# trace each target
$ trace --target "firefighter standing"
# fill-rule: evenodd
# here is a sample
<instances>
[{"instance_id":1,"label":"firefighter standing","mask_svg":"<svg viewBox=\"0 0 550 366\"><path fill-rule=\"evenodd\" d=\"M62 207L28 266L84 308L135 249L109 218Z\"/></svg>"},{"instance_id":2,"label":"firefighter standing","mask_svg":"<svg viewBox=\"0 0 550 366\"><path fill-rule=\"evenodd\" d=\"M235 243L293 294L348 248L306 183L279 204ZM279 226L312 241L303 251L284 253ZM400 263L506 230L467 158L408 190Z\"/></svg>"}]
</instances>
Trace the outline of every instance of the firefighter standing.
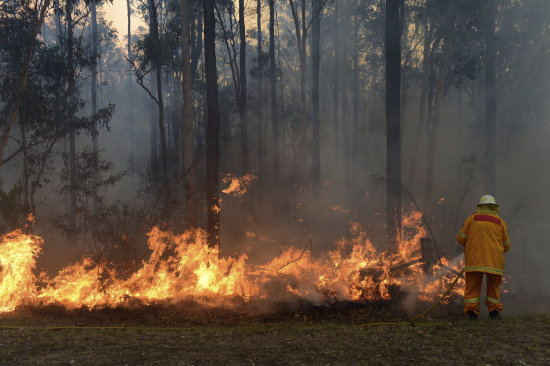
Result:
<instances>
[{"instance_id":1,"label":"firefighter standing","mask_svg":"<svg viewBox=\"0 0 550 366\"><path fill-rule=\"evenodd\" d=\"M490 319L499 319L499 313L503 307L500 300L500 285L502 280L504 261L504 253L510 249L510 241L508 236L506 223L499 216L499 209L494 197L490 195L483 195L480 200L476 212L469 216L457 236L459 243L465 247L465 277L464 310L470 320L476 320L479 312L481 287L484 273L487 279L486 298L486 304L489 310Z\"/></svg>"}]
</instances>

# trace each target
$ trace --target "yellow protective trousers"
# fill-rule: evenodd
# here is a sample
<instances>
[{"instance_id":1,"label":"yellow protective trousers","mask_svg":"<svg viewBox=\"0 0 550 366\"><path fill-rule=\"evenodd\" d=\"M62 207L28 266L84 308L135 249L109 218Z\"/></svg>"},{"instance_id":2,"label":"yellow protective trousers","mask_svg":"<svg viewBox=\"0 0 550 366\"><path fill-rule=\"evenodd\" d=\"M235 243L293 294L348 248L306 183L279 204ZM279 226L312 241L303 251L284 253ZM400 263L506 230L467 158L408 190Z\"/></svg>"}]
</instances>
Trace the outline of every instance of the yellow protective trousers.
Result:
<instances>
[{"instance_id":1,"label":"yellow protective trousers","mask_svg":"<svg viewBox=\"0 0 550 366\"><path fill-rule=\"evenodd\" d=\"M503 308L502 304L500 301L500 286L502 282L502 276L490 273L478 272L465 272L464 310L464 312L472 311L476 314L479 314L480 304L480 296L483 278L484 273L486 276L487 281L486 288L486 302L489 312L496 310L500 312Z\"/></svg>"}]
</instances>

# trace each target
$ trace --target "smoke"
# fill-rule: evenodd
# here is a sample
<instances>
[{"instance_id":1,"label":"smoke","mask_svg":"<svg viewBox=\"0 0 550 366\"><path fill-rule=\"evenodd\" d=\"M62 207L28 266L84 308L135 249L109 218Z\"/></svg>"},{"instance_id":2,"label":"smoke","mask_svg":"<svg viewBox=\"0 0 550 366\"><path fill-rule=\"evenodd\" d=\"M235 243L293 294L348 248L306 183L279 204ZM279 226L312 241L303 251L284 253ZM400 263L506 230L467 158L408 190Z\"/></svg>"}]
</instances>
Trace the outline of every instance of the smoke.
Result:
<instances>
[{"instance_id":1,"label":"smoke","mask_svg":"<svg viewBox=\"0 0 550 366\"><path fill-rule=\"evenodd\" d=\"M321 184L315 194L303 180L311 172L310 146L302 157L299 135L300 111L300 78L294 30L286 1L277 3L276 72L281 165L275 172L267 54L257 58L253 31L249 37L249 142L255 179L242 197L224 196L221 211L221 256L247 256L250 263L259 265L275 259L289 246L297 258L305 247L307 258L326 258L342 238L351 239L350 224L355 221L366 231L373 248L382 253L386 244L386 191L377 178L386 176L383 35L383 9L370 0L357 7L354 2L328 2L322 15L320 99L321 108L320 135ZM403 38L402 125L402 160L403 188L413 196L418 208L407 193L402 196L406 213L419 209L432 214L427 219L441 255L453 259L448 266L455 267L462 247L455 241L455 234L483 194L494 194L508 227L513 249L506 254L503 300L506 312L521 314L546 310L550 299L550 278L546 270L549 207L548 138L550 134L548 98L549 71L546 48L547 32L524 24L543 24L539 17L550 12L549 3L537 1L536 5L505 1L498 15L497 103L498 107L497 192L485 192L484 184L487 167L484 144L485 98L482 37L474 45L465 33L455 32L452 43L469 48L453 55L453 68L441 96L440 115L436 122L429 107L421 121L422 67L422 18L408 13ZM99 89L99 106L112 101L117 107L108 131L99 132L100 157L113 163L115 172L127 172L119 181L100 192L106 203L118 207L100 238L90 238L90 232L81 231L77 243L69 243L57 225L59 216L66 212L65 198L56 192L61 180L63 145L56 146L57 160L37 196L37 224L33 230L46 241L38 265L52 275L67 264L76 262L81 256L108 255L116 257L131 246L134 267L149 255L146 233L156 224L180 234L189 228L178 213L164 221L159 218L162 207L152 181L151 152L159 146L151 142L151 126L157 129L157 108L131 74L121 48L103 49L104 61ZM240 128L228 55L220 42L217 49L222 111L222 156L221 175L243 176L240 170ZM181 110L180 81L175 71L165 66L166 122L172 174L177 171L178 139ZM267 296L288 301L298 298L291 290L299 289L301 298L317 304L323 300L307 274L304 281L292 275L265 283ZM204 186L205 118L201 66L195 86L195 144L194 159L197 187ZM20 181L21 159L3 167L2 178L4 190ZM433 190L426 195L429 165L428 134L436 125ZM311 62L309 54L306 68L308 137L311 141ZM403 283L405 309L413 309L420 293ZM198 191L199 226L205 227L205 197ZM263 89L258 91L257 61L264 62ZM438 78L441 53L434 53L433 78ZM268 48L266 8L263 17L264 53ZM79 149L91 144L90 136L82 135L76 140ZM187 204L180 195L171 203L178 211ZM86 99L91 84L84 78L81 89ZM474 17L471 38L481 29ZM175 192L184 192L180 181L174 181ZM354 82L359 84L359 93L354 95ZM442 26L434 20L433 27ZM339 6L337 20L335 4Z\"/></svg>"}]
</instances>

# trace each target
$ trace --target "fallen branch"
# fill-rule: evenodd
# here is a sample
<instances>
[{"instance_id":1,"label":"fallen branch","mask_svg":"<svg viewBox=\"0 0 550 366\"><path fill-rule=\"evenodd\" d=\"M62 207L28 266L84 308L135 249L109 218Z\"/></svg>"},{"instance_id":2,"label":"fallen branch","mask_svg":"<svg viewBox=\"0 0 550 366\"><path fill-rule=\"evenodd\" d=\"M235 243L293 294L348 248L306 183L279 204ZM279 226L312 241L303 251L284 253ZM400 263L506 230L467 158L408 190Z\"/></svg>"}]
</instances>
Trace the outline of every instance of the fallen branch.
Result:
<instances>
[{"instance_id":1,"label":"fallen branch","mask_svg":"<svg viewBox=\"0 0 550 366\"><path fill-rule=\"evenodd\" d=\"M311 233L309 236L309 240L304 247L300 255L295 259L287 263L280 268L279 268L278 272L279 271L283 269L289 265L296 262L301 259L308 248L311 250L312 246L312 242Z\"/></svg>"}]
</instances>

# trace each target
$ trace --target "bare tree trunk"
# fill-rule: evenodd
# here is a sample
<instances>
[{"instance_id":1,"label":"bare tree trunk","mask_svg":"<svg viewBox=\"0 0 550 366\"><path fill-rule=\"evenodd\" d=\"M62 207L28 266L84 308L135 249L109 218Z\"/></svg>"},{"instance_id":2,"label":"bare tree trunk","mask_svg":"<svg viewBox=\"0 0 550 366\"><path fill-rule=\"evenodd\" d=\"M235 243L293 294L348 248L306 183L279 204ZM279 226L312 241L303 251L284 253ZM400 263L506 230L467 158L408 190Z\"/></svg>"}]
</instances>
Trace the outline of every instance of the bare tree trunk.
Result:
<instances>
[{"instance_id":1,"label":"bare tree trunk","mask_svg":"<svg viewBox=\"0 0 550 366\"><path fill-rule=\"evenodd\" d=\"M220 224L219 175L219 169L220 149L219 151L220 114L218 100L218 92L216 62L215 45L215 29L214 0L203 0L204 26L205 68L208 117L206 136L206 163L207 167L206 188L207 214L207 241L209 246L219 248L220 244Z\"/></svg>"},{"instance_id":2,"label":"bare tree trunk","mask_svg":"<svg viewBox=\"0 0 550 366\"><path fill-rule=\"evenodd\" d=\"M386 209L387 221L387 248L390 253L396 253L398 246L399 237L401 230L401 138L400 115L401 55L400 37L401 39L400 11L403 5L402 0L386 0L385 46L386 68L386 153L387 205Z\"/></svg>"},{"instance_id":3,"label":"bare tree trunk","mask_svg":"<svg viewBox=\"0 0 550 366\"><path fill-rule=\"evenodd\" d=\"M195 170L193 166L193 153L194 149L193 128L193 106L191 62L191 40L190 17L190 0L181 0L182 12L182 85L183 107L183 121L181 130L181 145L184 147L180 149L180 176L184 176L184 188L186 196L185 221L188 228L197 227L196 205L193 196L195 189Z\"/></svg>"},{"instance_id":4,"label":"bare tree trunk","mask_svg":"<svg viewBox=\"0 0 550 366\"><path fill-rule=\"evenodd\" d=\"M302 175L300 184L305 188L309 185L310 181L309 166L308 162L310 153L308 144L307 133L307 112L306 89L306 54L307 38L306 9L306 4L305 0L301 0L301 15L298 14L298 10L293 0L289 0L295 29L295 34L298 51L300 70L300 145L300 156L302 159L302 165L300 168Z\"/></svg>"},{"instance_id":5,"label":"bare tree trunk","mask_svg":"<svg viewBox=\"0 0 550 366\"><path fill-rule=\"evenodd\" d=\"M191 62L191 79L194 84L196 77L198 64L201 57L203 46L203 20L202 7L197 0L195 2L196 10L196 27L192 27L191 31L192 35ZM195 23L195 21L193 21L193 26Z\"/></svg>"},{"instance_id":6,"label":"bare tree trunk","mask_svg":"<svg viewBox=\"0 0 550 366\"><path fill-rule=\"evenodd\" d=\"M240 104L239 108L241 125L240 131L241 133L241 170L244 174L250 170L249 152L248 145L248 116L247 93L247 83L246 76L247 72L246 67L246 39L244 15L244 0L239 0L239 24L240 46L240 55L239 59L240 63L239 67L240 73L239 72L240 80Z\"/></svg>"},{"instance_id":7,"label":"bare tree trunk","mask_svg":"<svg viewBox=\"0 0 550 366\"><path fill-rule=\"evenodd\" d=\"M495 0L489 0L486 17L487 26L486 55L486 108L485 112L486 116L485 147L485 152L487 164L487 170L485 181L485 192L496 195L496 147L497 143L496 134L496 83L495 60L496 56L495 41L496 5Z\"/></svg>"},{"instance_id":8,"label":"bare tree trunk","mask_svg":"<svg viewBox=\"0 0 550 366\"><path fill-rule=\"evenodd\" d=\"M420 137L421 137L421 132L425 123L428 90L430 75L430 58L431 36L431 31L429 25L429 20L425 18L424 29L424 43L422 69L421 96L420 94L419 116L414 134L412 153L410 160L410 169L408 173L409 182L412 182L416 174L416 167L417 163Z\"/></svg>"},{"instance_id":9,"label":"bare tree trunk","mask_svg":"<svg viewBox=\"0 0 550 366\"><path fill-rule=\"evenodd\" d=\"M357 4L354 4L356 8L354 18L353 43L353 80L352 84L353 90L353 114L351 131L352 129L352 153L351 160L352 164L351 171L351 178L352 186L355 185L358 162L358 157L360 140L359 123L360 125L359 114L359 71L358 48L358 32L359 24Z\"/></svg>"},{"instance_id":10,"label":"bare tree trunk","mask_svg":"<svg viewBox=\"0 0 550 366\"><path fill-rule=\"evenodd\" d=\"M333 101L334 117L333 115L334 139L334 147L335 155L338 156L339 148L339 93L338 89L339 81L339 65L340 55L339 22L339 2L335 0L335 4L334 37L334 43L335 47L334 52L334 62Z\"/></svg>"},{"instance_id":11,"label":"bare tree trunk","mask_svg":"<svg viewBox=\"0 0 550 366\"><path fill-rule=\"evenodd\" d=\"M258 95L257 112L258 129L257 132L257 151L259 162L258 164L260 169L263 169L265 164L264 145L264 101L263 78L262 49L261 8L262 0L257 0L257 43L258 41L257 49L258 71L258 86L257 91Z\"/></svg>"},{"instance_id":12,"label":"bare tree trunk","mask_svg":"<svg viewBox=\"0 0 550 366\"><path fill-rule=\"evenodd\" d=\"M92 0L91 5L91 18L92 34L91 74L92 78L91 83L92 115L94 119L97 112L97 70L98 48L97 19L96 6L97 8L96 0ZM95 180L99 181L99 176L97 156L98 152L98 133L97 122L95 122L93 127L92 136L92 151L94 154L94 163L93 161L94 168ZM94 198L93 206L95 210L98 204L97 200Z\"/></svg>"},{"instance_id":13,"label":"bare tree trunk","mask_svg":"<svg viewBox=\"0 0 550 366\"><path fill-rule=\"evenodd\" d=\"M126 0L127 4L127 52L128 60L132 60L131 41L131 5L130 0Z\"/></svg>"},{"instance_id":14,"label":"bare tree trunk","mask_svg":"<svg viewBox=\"0 0 550 366\"><path fill-rule=\"evenodd\" d=\"M21 146L23 154L23 178L24 200L24 211L25 215L31 214L30 196L29 177L30 175L29 164L28 147L27 142L26 127L24 121L20 118L21 142Z\"/></svg>"},{"instance_id":15,"label":"bare tree trunk","mask_svg":"<svg viewBox=\"0 0 550 366\"><path fill-rule=\"evenodd\" d=\"M76 212L77 208L76 189L76 157L75 136L73 116L70 112L68 116L69 132L69 229L70 231L69 236L71 240L74 239L74 235L76 234ZM75 79L74 81L74 62L73 57L74 49L73 36L74 32L72 18L72 0L67 0L65 12L67 21L67 56L68 102L68 109L72 109Z\"/></svg>"},{"instance_id":16,"label":"bare tree trunk","mask_svg":"<svg viewBox=\"0 0 550 366\"><path fill-rule=\"evenodd\" d=\"M160 179L159 165L158 152L158 131L157 116L154 112L153 106L151 106L151 114L150 137L150 162L152 178L157 183ZM155 81L151 79L151 90L155 90L156 86ZM158 107L155 101L156 106L158 111Z\"/></svg>"},{"instance_id":17,"label":"bare tree trunk","mask_svg":"<svg viewBox=\"0 0 550 366\"><path fill-rule=\"evenodd\" d=\"M60 42L63 37L63 28L61 22L61 11L59 3L59 0L54 0L54 9L56 25L56 33L58 42Z\"/></svg>"},{"instance_id":18,"label":"bare tree trunk","mask_svg":"<svg viewBox=\"0 0 550 366\"><path fill-rule=\"evenodd\" d=\"M46 0L41 8L39 17L33 29L31 41L27 49L20 86L18 91L19 95L16 101L14 110L10 115L2 133L0 140L0 170L2 169L3 163L3 155L11 130L15 124L18 117L22 101L23 94L25 91L28 79L29 71L36 38L40 32L43 24L45 15L49 7L51 0Z\"/></svg>"},{"instance_id":19,"label":"bare tree trunk","mask_svg":"<svg viewBox=\"0 0 550 366\"><path fill-rule=\"evenodd\" d=\"M270 13L269 26L269 48L270 70L271 110L272 127L273 141L273 175L274 183L277 183L278 179L278 174L280 167L280 157L279 134L279 124L277 112L276 78L275 49L275 4L275 0L269 0L269 9Z\"/></svg>"},{"instance_id":20,"label":"bare tree trunk","mask_svg":"<svg viewBox=\"0 0 550 366\"><path fill-rule=\"evenodd\" d=\"M156 66L156 79L158 106L159 113L158 117L158 121L160 137L161 154L163 179L164 183L167 183L168 177L168 160L167 147L166 134L164 120L164 108L162 86L162 68L160 64Z\"/></svg>"},{"instance_id":21,"label":"bare tree trunk","mask_svg":"<svg viewBox=\"0 0 550 366\"><path fill-rule=\"evenodd\" d=\"M164 190L168 189L167 185L168 175L168 162L167 149L166 134L164 122L164 108L162 88L162 66L160 60L154 60L154 66L156 73L157 104L158 108L158 123L160 138L162 172L162 178L165 185ZM149 0L149 8L150 34L153 40L158 43L159 41L159 32L157 8L154 0Z\"/></svg>"},{"instance_id":22,"label":"bare tree trunk","mask_svg":"<svg viewBox=\"0 0 550 366\"><path fill-rule=\"evenodd\" d=\"M312 62L312 135L313 141L312 168L312 183L313 193L317 194L320 187L320 128L319 105L319 82L320 60L320 29L321 5L318 0L312 0L312 12L314 17L312 25L312 50L311 54Z\"/></svg>"},{"instance_id":23,"label":"bare tree trunk","mask_svg":"<svg viewBox=\"0 0 550 366\"><path fill-rule=\"evenodd\" d=\"M434 99L433 113L429 116L430 121L429 125L426 162L427 166L425 190L426 203L424 209L424 216L429 225L431 221L432 213L433 189L434 175L437 152L437 137L441 111L442 99L445 86L445 80L447 76L449 64L449 60L451 49L451 45L449 40L445 40L443 46L443 51L441 63L439 71Z\"/></svg>"}]
</instances>

